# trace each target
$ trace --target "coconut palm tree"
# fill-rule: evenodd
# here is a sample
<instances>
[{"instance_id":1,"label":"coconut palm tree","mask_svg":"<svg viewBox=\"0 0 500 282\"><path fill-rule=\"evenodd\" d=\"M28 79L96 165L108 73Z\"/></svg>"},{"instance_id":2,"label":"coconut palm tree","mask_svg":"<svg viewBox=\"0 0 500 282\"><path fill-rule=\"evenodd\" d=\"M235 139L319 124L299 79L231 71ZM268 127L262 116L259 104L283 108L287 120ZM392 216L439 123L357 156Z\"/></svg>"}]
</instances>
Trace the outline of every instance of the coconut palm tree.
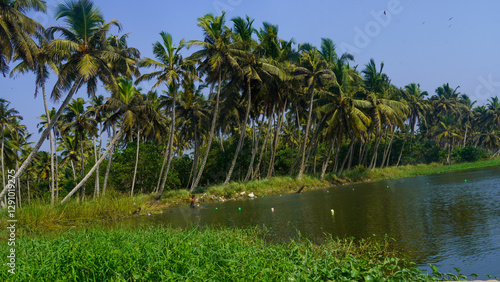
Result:
<instances>
[{"instance_id":1,"label":"coconut palm tree","mask_svg":"<svg viewBox=\"0 0 500 282\"><path fill-rule=\"evenodd\" d=\"M17 110L9 107L10 102L4 99L0 98L0 130L2 135L1 140L1 147L0 151L1 163L2 183L5 191L6 190L5 171L5 157L4 153L5 145L5 129L15 122L15 120L22 119ZM1 195L0 200L4 197Z\"/></svg>"},{"instance_id":2,"label":"coconut palm tree","mask_svg":"<svg viewBox=\"0 0 500 282\"><path fill-rule=\"evenodd\" d=\"M241 75L241 69L236 58L239 55L244 54L243 48L246 43L239 41L234 42L231 40L232 34L231 30L225 25L225 12L220 16L215 16L212 14L208 14L198 19L198 26L202 28L205 36L204 41L194 40L189 42L188 47L197 46L202 49L192 54L191 58L200 62L198 69L200 73L207 74L207 82L211 84L213 88L217 82L217 89L210 131L205 153L198 174L192 184L190 191L192 192L198 185L204 170L209 153L215 130L219 105L219 101L223 78L229 75Z\"/></svg>"},{"instance_id":3,"label":"coconut palm tree","mask_svg":"<svg viewBox=\"0 0 500 282\"><path fill-rule=\"evenodd\" d=\"M415 83L407 84L402 92L402 96L408 107L409 112L408 117L408 121L409 129L401 150L396 166L398 166L400 162L401 158L408 136L410 140L408 148L408 152L412 151L411 150L412 141L414 137L415 127L417 123L426 123L425 117L427 112L432 108L425 98L428 94L427 91L422 91L419 84Z\"/></svg>"},{"instance_id":4,"label":"coconut palm tree","mask_svg":"<svg viewBox=\"0 0 500 282\"><path fill-rule=\"evenodd\" d=\"M19 177L27 167L47 137L50 131L76 92L83 84L87 84L87 93L90 95L96 92L98 79L116 90L116 82L108 63L122 61L131 62L124 58L112 48L108 48L109 44L106 37L108 32L112 26L120 27L119 22L115 20L105 23L99 9L90 0L79 0L77 1L69 1L58 5L56 12L56 19L64 19L68 27L52 27L48 29L49 34L53 35L57 33L61 34L63 38L52 40L47 47L53 52L55 57L62 60L62 64L60 68L58 79L52 92L52 99L59 100L62 96L62 91L69 90L69 91L56 114L42 134L31 152L14 176ZM0 194L0 198L4 196L8 189L4 189Z\"/></svg>"},{"instance_id":5,"label":"coconut palm tree","mask_svg":"<svg viewBox=\"0 0 500 282\"><path fill-rule=\"evenodd\" d=\"M145 80L157 79L153 87L154 88L158 87L163 84L169 86L169 93L172 97L171 114L171 120L168 144L168 152L165 156L167 163L163 176L162 182L155 199L159 200L163 194L173 154L173 145L175 130L176 115L175 113L177 94L181 79L188 79L193 80L198 78L194 73L193 63L190 59L185 60L180 53L186 45L183 38L176 47L174 43L171 35L165 32L161 32L162 42L157 41L153 46L153 52L157 60L146 58L140 61L138 66L145 67L153 67L158 70L150 73L141 75L135 83Z\"/></svg>"},{"instance_id":6,"label":"coconut palm tree","mask_svg":"<svg viewBox=\"0 0 500 282\"><path fill-rule=\"evenodd\" d=\"M143 101L143 97L134 86L133 81L127 78L121 77L117 79L118 83L118 91L112 93L112 95L102 107L101 111L110 113L104 124L106 128L111 127L118 125L120 129L114 136L108 145L105 151L86 175L70 192L61 202L62 204L71 197L85 182L94 172L98 168L100 164L108 155L120 137L125 133L130 140L133 134L141 131L135 131L144 124L152 122L155 128L162 128L162 117L150 106ZM136 165L133 171L137 172L137 152L136 155ZM140 136L136 136L137 140L140 140ZM133 195L133 191L131 188L131 195Z\"/></svg>"},{"instance_id":7,"label":"coconut palm tree","mask_svg":"<svg viewBox=\"0 0 500 282\"><path fill-rule=\"evenodd\" d=\"M45 30L42 30L37 36L39 42L36 46L36 51L34 54L34 60L32 64L25 60L22 60L20 56L21 62L13 68L10 75L11 77L17 74L23 74L32 71L36 75L35 86L35 99L37 96L39 88L41 88L45 113L45 117L47 120L47 126L50 122L50 118L49 109L47 103L47 99L45 83L49 77L49 70L53 71L57 76L58 72L58 69L55 61L51 57L47 48L48 42L46 38L47 35ZM51 173L51 204L54 205L55 169L54 163L55 145L56 140L55 139L53 130L51 130L49 139L50 143Z\"/></svg>"},{"instance_id":8,"label":"coconut palm tree","mask_svg":"<svg viewBox=\"0 0 500 282\"><path fill-rule=\"evenodd\" d=\"M46 12L46 5L45 1L39 0L2 0L0 3L0 70L4 76L8 70L8 64L13 57L15 55L23 59L26 63L32 67L34 66L34 58L37 52L36 43L35 45L32 37L42 25L25 14L31 11L37 11Z\"/></svg>"},{"instance_id":9,"label":"coconut palm tree","mask_svg":"<svg viewBox=\"0 0 500 282\"><path fill-rule=\"evenodd\" d=\"M84 148L84 143L85 137L93 137L97 135L97 122L91 115L93 114L85 106L86 103L83 98L78 98L72 100L68 105L63 114L61 118L62 122L62 134L68 134L69 132L73 132L80 145L80 160L81 178L83 178L85 169ZM85 195L85 186L81 191L82 200Z\"/></svg>"},{"instance_id":10,"label":"coconut palm tree","mask_svg":"<svg viewBox=\"0 0 500 282\"><path fill-rule=\"evenodd\" d=\"M328 81L335 80L335 75L328 67L327 63L322 57L320 52L315 48L308 52L302 51L301 66L294 69L294 74L305 82L305 86L309 92L309 108L307 121L305 129L305 132L300 154L301 154L301 163L297 179L301 180L305 167L305 151L309 132L311 123L311 119L313 111L313 106L315 90L316 88L320 89Z\"/></svg>"}]
</instances>

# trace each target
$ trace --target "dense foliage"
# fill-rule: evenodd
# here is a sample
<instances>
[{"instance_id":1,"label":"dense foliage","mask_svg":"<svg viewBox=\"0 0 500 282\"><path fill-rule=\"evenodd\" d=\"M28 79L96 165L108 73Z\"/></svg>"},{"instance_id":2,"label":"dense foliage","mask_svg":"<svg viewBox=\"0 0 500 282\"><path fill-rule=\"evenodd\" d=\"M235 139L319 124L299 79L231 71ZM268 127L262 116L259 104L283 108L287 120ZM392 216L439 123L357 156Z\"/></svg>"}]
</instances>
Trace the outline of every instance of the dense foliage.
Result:
<instances>
[{"instance_id":1,"label":"dense foliage","mask_svg":"<svg viewBox=\"0 0 500 282\"><path fill-rule=\"evenodd\" d=\"M433 95L421 89L418 82L396 87L384 71L384 64L371 60L359 69L351 54L337 54L333 40L322 38L319 48L308 43L299 44L279 37L278 26L265 22L258 28L250 17L227 19L224 13L218 16L208 14L199 18L197 24L203 31L204 39L176 43L168 32L160 32L159 40L152 45L154 58L141 58L140 51L127 45L127 36L111 35L111 27L121 27L118 21L105 22L99 9L89 0L65 2L57 8L56 18L62 20L61 26L44 28L22 14L30 9L44 10L42 2L21 8L12 1L3 2L1 13L10 13L28 27L22 32L13 26L8 38L2 38L2 72L16 59L12 74L33 72L37 75L36 86L42 90L46 102L45 81L50 74L58 77L50 96L56 100L64 100L60 109L47 109L40 117L41 140L34 146L18 112L4 99L0 100L1 154L3 180L5 184L6 169L15 169L19 178L19 198L50 197L53 202L65 195L65 200L78 191L79 197L104 195L108 187L124 193L156 193L158 200L165 191L176 189L193 190L217 184L262 179L274 176L292 176L300 180L305 173L324 179L350 171L435 162L448 163L471 162L497 155L500 151L500 103L497 97L491 97L486 105L477 105L465 94L446 83L436 88ZM86 85L90 100L71 98L74 93ZM140 82L152 79L154 87L162 90L139 88ZM50 152L37 151L46 137L51 144ZM16 35L28 41L30 48L17 47ZM97 91L106 91L106 95L97 95Z\"/></svg>"}]
</instances>

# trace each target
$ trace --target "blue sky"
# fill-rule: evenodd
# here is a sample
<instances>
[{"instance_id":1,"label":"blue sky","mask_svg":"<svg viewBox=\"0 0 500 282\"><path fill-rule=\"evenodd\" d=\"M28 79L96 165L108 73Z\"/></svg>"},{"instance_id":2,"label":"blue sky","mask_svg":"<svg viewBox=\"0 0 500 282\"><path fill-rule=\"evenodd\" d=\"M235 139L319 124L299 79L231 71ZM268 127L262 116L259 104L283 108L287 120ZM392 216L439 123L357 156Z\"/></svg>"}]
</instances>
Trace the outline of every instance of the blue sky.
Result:
<instances>
[{"instance_id":1,"label":"blue sky","mask_svg":"<svg viewBox=\"0 0 500 282\"><path fill-rule=\"evenodd\" d=\"M254 26L258 28L266 21L279 26L279 37L287 40L294 38L297 43L308 42L319 47L322 37L330 38L336 43L338 52L348 51L353 54L359 70L373 57L378 64L384 60L384 71L396 86L402 87L413 82L420 83L422 89L432 94L437 87L448 82L453 87L460 86L459 91L468 95L479 104L485 104L488 98L500 95L500 16L500 1L457 1L365 0L351 1L329 0L293 1L277 0L210 0L206 1L192 0L180 1L162 0L93 1L101 9L106 21L117 19L122 23L123 29L121 33L129 33L129 46L138 48L143 56L152 57L152 43L159 40L159 31L170 32L176 42L183 38L187 40L202 39L201 29L197 25L197 18L207 13L220 14L220 10L226 10L228 20L234 17L248 15L255 19ZM43 104L40 96L34 100L34 79L32 75L24 75L12 79L0 77L0 97L11 101L11 106L20 112L30 132L36 133L32 141L37 141L37 117L43 113ZM34 18L46 26L63 25L63 21L54 21L54 10L59 1L47 0L48 14L33 14ZM87 97L83 90L76 97ZM110 95L101 89L97 94ZM50 102L50 106L58 107L59 103ZM149 89L149 84L142 84L143 89ZM48 85L48 92L53 85L52 80ZM47 150L48 146L44 144L43 149Z\"/></svg>"}]
</instances>

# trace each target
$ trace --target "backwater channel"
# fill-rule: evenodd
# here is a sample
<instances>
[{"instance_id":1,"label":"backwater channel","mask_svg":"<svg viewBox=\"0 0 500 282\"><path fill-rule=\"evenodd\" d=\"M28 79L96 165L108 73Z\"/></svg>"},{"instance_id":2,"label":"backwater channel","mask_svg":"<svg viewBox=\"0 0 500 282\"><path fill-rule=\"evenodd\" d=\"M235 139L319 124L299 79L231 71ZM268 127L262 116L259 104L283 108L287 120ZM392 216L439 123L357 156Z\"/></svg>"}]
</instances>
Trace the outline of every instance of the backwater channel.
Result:
<instances>
[{"instance_id":1,"label":"backwater channel","mask_svg":"<svg viewBox=\"0 0 500 282\"><path fill-rule=\"evenodd\" d=\"M470 274L477 273L480 279L486 279L485 274L500 277L500 166L488 168L449 172L411 178L341 186L326 189L307 191L307 187L301 195L296 193L217 203L204 204L202 199L199 207L192 209L186 206L169 209L158 215L136 217L132 219L132 224L145 225L165 225L182 228L194 225L201 225L237 227L265 226L277 241L284 241L302 236L320 244L325 238L325 234L331 234L335 237L349 237L362 238L388 235L396 240L396 248L426 272L430 271L429 263L439 267L439 271L455 273L454 267L461 268L461 273L471 278Z\"/></svg>"}]
</instances>

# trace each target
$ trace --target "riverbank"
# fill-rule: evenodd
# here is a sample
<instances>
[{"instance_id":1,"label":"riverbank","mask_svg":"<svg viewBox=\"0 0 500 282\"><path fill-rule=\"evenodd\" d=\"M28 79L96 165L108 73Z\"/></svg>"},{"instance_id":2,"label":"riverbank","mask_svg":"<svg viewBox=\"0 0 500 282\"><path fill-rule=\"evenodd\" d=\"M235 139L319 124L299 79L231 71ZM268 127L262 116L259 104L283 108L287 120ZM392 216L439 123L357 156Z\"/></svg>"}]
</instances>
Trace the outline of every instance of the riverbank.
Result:
<instances>
[{"instance_id":1,"label":"riverbank","mask_svg":"<svg viewBox=\"0 0 500 282\"><path fill-rule=\"evenodd\" d=\"M34 201L22 208L17 210L16 217L22 232L29 234L49 232L74 228L79 228L95 224L104 224L111 221L117 221L134 216L145 216L152 214L162 213L164 209L180 205L189 205L189 193L185 190L165 191L160 202L153 202L154 195L141 194L132 197L115 193L109 191L107 195L98 199L89 199L79 202L73 199L62 205L51 206L48 202L40 200ZM197 202L220 202L245 198L251 193L258 197L296 192L300 188L304 186L304 191L327 188L332 186L410 177L466 169L488 167L500 165L500 159L495 159L470 163L463 163L452 165L433 164L410 166L391 167L369 170L359 167L344 173L340 178L333 174L327 175L323 181L313 176L306 175L299 181L292 177L274 177L266 179L251 181L246 183L232 182L227 185L216 185L197 191ZM3 208L0 212L0 223L6 224L7 211ZM7 232L3 230L0 233L0 238L7 236Z\"/></svg>"},{"instance_id":2,"label":"riverbank","mask_svg":"<svg viewBox=\"0 0 500 282\"><path fill-rule=\"evenodd\" d=\"M61 281L65 280L86 281L179 281L183 280L206 281L218 280L227 281L361 281L428 281L464 279L465 277L451 274L444 275L436 271L430 275L422 274L413 264L399 258L391 250L391 240L387 238L371 238L358 241L351 239L329 239L324 245L316 245L305 239L299 239L284 243L268 243L266 231L258 228L242 229L193 227L183 230L164 227L130 228L114 228L110 230L102 227L66 231L58 234L21 237L16 242L15 274L8 273L9 265L1 264L0 281ZM5 244L0 244L0 253L7 253L9 247Z\"/></svg>"}]
</instances>

